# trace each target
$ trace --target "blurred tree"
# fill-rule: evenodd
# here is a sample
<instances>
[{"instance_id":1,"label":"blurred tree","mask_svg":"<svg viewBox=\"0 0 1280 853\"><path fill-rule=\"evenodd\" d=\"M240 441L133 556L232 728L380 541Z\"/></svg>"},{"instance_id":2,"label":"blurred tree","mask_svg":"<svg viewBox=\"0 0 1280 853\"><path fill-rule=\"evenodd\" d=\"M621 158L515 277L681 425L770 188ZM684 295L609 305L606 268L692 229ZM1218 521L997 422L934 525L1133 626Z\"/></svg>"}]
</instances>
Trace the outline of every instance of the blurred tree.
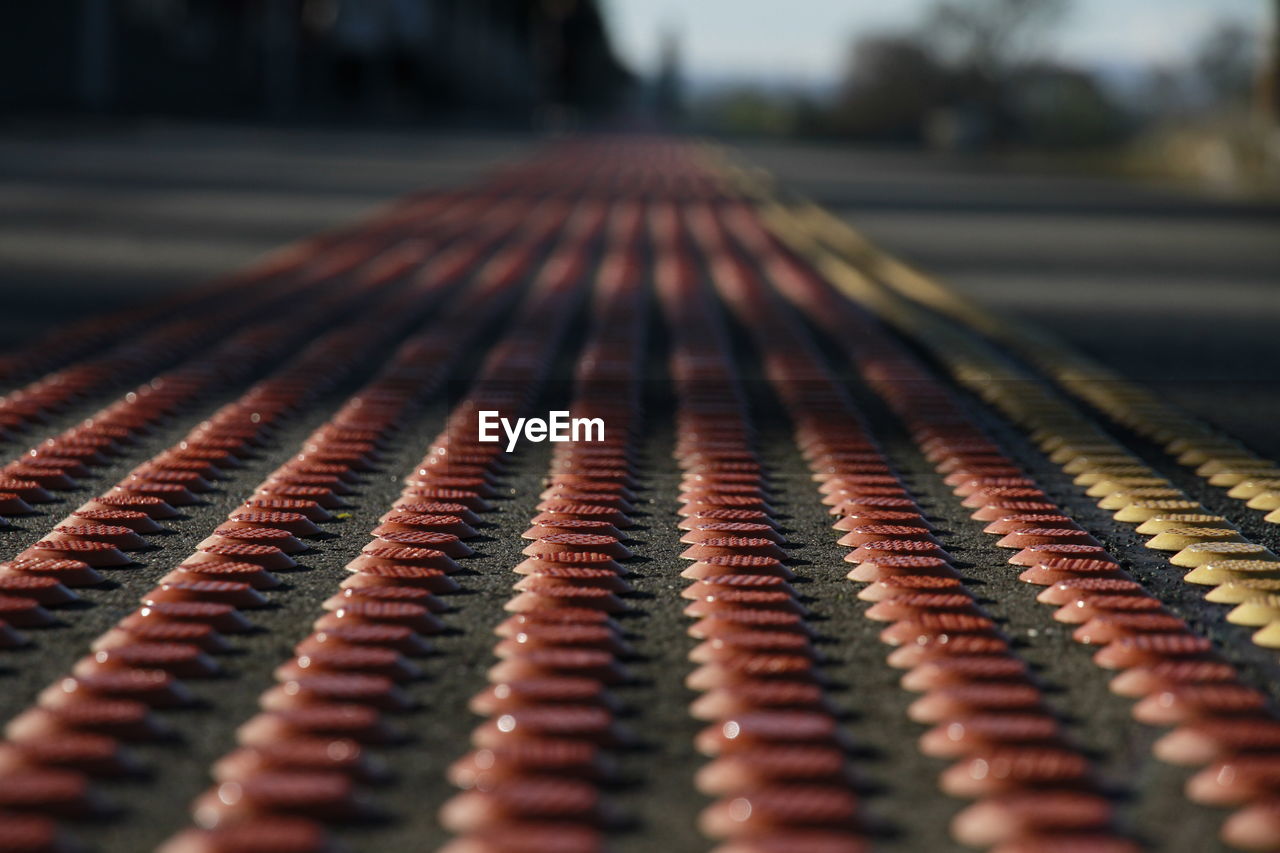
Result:
<instances>
[{"instance_id":1,"label":"blurred tree","mask_svg":"<svg viewBox=\"0 0 1280 853\"><path fill-rule=\"evenodd\" d=\"M1131 123L1091 74L1075 69L1044 63L1026 67L1019 75L1010 90L1010 104L1018 122L1018 142L1039 147L1060 148L1097 146L1118 141Z\"/></svg>"},{"instance_id":2,"label":"blurred tree","mask_svg":"<svg viewBox=\"0 0 1280 853\"><path fill-rule=\"evenodd\" d=\"M792 134L797 128L797 100L793 97L751 86L742 86L726 90L704 100L698 106L699 119L709 128L725 133L761 136L784 136Z\"/></svg>"},{"instance_id":3,"label":"blurred tree","mask_svg":"<svg viewBox=\"0 0 1280 853\"><path fill-rule=\"evenodd\" d=\"M939 0L925 17L924 35L943 62L994 80L1036 56L1040 48L1040 39L1063 17L1070 7L1069 0Z\"/></svg>"},{"instance_id":4,"label":"blurred tree","mask_svg":"<svg viewBox=\"0 0 1280 853\"><path fill-rule=\"evenodd\" d=\"M1259 71L1255 95L1255 101L1257 112L1274 123L1280 124L1280 0L1272 0L1267 54Z\"/></svg>"},{"instance_id":5,"label":"blurred tree","mask_svg":"<svg viewBox=\"0 0 1280 853\"><path fill-rule=\"evenodd\" d=\"M681 43L678 34L672 30L668 30L663 33L660 46L659 67L653 86L653 96L654 108L659 117L670 120L678 118L683 111L683 80Z\"/></svg>"},{"instance_id":6,"label":"blurred tree","mask_svg":"<svg viewBox=\"0 0 1280 853\"><path fill-rule=\"evenodd\" d=\"M853 46L848 67L833 110L832 127L837 132L889 141L914 142L922 138L926 122L932 112L943 103L948 88L947 73L929 51L915 40L904 37L884 36L860 39Z\"/></svg>"},{"instance_id":7,"label":"blurred tree","mask_svg":"<svg viewBox=\"0 0 1280 853\"><path fill-rule=\"evenodd\" d=\"M1035 60L1041 49L1041 40L1053 24L1060 20L1070 8L1069 0L938 0L926 15L921 37L933 54L950 71L949 124L962 125L968 129L963 137L969 145L1010 141L1018 132L1018 118L1010 101L1012 84L1021 70Z\"/></svg>"},{"instance_id":8,"label":"blurred tree","mask_svg":"<svg viewBox=\"0 0 1280 853\"><path fill-rule=\"evenodd\" d=\"M1208 96L1215 105L1228 105L1244 103L1250 96L1259 59L1256 36L1242 23L1226 20L1218 23L1200 43L1195 60L1195 71Z\"/></svg>"}]
</instances>

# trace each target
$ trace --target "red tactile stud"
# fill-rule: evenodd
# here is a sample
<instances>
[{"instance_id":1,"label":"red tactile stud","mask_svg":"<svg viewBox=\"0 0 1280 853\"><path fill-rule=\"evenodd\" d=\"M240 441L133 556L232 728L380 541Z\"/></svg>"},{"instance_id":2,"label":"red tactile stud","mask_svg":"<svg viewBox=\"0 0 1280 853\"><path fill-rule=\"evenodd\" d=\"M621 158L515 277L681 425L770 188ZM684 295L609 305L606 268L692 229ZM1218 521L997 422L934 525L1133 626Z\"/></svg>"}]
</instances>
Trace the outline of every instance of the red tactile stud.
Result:
<instances>
[{"instance_id":1,"label":"red tactile stud","mask_svg":"<svg viewBox=\"0 0 1280 853\"><path fill-rule=\"evenodd\" d=\"M1194 721L1255 714L1261 712L1266 706L1266 697L1258 691L1241 685L1221 683L1217 684L1187 684L1174 686L1151 693L1137 703L1132 710L1135 719L1150 725L1171 726Z\"/></svg>"},{"instance_id":2,"label":"red tactile stud","mask_svg":"<svg viewBox=\"0 0 1280 853\"><path fill-rule=\"evenodd\" d=\"M274 743L240 748L230 753L214 764L212 775L217 782L238 781L266 772L338 772L358 781L383 781L388 774L355 740L340 738L294 738Z\"/></svg>"},{"instance_id":3,"label":"red tactile stud","mask_svg":"<svg viewBox=\"0 0 1280 853\"><path fill-rule=\"evenodd\" d=\"M0 514L11 516L28 515L37 512L20 495L12 491L6 491L0 490Z\"/></svg>"},{"instance_id":4,"label":"red tactile stud","mask_svg":"<svg viewBox=\"0 0 1280 853\"><path fill-rule=\"evenodd\" d=\"M424 548L440 551L455 559L469 556L474 553L471 548L461 541L456 535L431 530L412 530L408 531L387 531L376 535L379 541L414 548Z\"/></svg>"},{"instance_id":5,"label":"red tactile stud","mask_svg":"<svg viewBox=\"0 0 1280 853\"><path fill-rule=\"evenodd\" d=\"M447 534L463 539L474 537L478 534L475 529L460 518L452 515L400 513L392 512L383 516L382 523L372 531L376 537L386 532L403 532L422 531Z\"/></svg>"},{"instance_id":6,"label":"red tactile stud","mask_svg":"<svg viewBox=\"0 0 1280 853\"><path fill-rule=\"evenodd\" d=\"M269 589L280 586L280 580L256 563L214 561L182 564L161 579L162 583L189 585L193 582L206 581L228 581L247 584L256 590Z\"/></svg>"},{"instance_id":7,"label":"red tactile stud","mask_svg":"<svg viewBox=\"0 0 1280 853\"><path fill-rule=\"evenodd\" d=\"M547 774L584 779L597 779L604 775L608 768L597 747L593 744L572 740L514 740L497 747L474 750L451 765L448 772L451 783L462 789L488 789L507 781L531 775Z\"/></svg>"},{"instance_id":8,"label":"red tactile stud","mask_svg":"<svg viewBox=\"0 0 1280 853\"><path fill-rule=\"evenodd\" d=\"M375 623L342 625L317 631L299 643L295 650L300 655L332 648L372 646L386 647L408 656L421 656L430 652L430 647L424 639L410 627L400 625Z\"/></svg>"},{"instance_id":9,"label":"red tactile stud","mask_svg":"<svg viewBox=\"0 0 1280 853\"><path fill-rule=\"evenodd\" d=\"M187 603L209 603L229 605L238 609L251 609L265 606L268 600L250 584L227 580L170 580L162 583L142 596L143 604L149 606L160 604Z\"/></svg>"},{"instance_id":10,"label":"red tactile stud","mask_svg":"<svg viewBox=\"0 0 1280 853\"><path fill-rule=\"evenodd\" d=\"M1081 558L1093 560L1109 559L1104 548L1098 545L1066 543L1068 544L1041 544L1027 546L1010 557L1008 562L1016 566L1032 567L1048 559L1063 558Z\"/></svg>"},{"instance_id":11,"label":"red tactile stud","mask_svg":"<svg viewBox=\"0 0 1280 853\"><path fill-rule=\"evenodd\" d=\"M1050 585L1037 595L1037 601L1059 607L1101 596L1111 598L1121 596L1149 598L1141 585L1126 577L1100 576L1084 576L1061 580Z\"/></svg>"},{"instance_id":12,"label":"red tactile stud","mask_svg":"<svg viewBox=\"0 0 1280 853\"><path fill-rule=\"evenodd\" d=\"M60 836L55 820L45 816L7 812L0 813L0 848L13 853L63 853L75 849Z\"/></svg>"},{"instance_id":13,"label":"red tactile stud","mask_svg":"<svg viewBox=\"0 0 1280 853\"><path fill-rule=\"evenodd\" d=\"M926 755L951 758L984 753L1002 745L1039 746L1059 745L1061 741L1061 729L1056 720L1048 714L994 713L977 715L942 722L921 736L920 749Z\"/></svg>"},{"instance_id":14,"label":"red tactile stud","mask_svg":"<svg viewBox=\"0 0 1280 853\"><path fill-rule=\"evenodd\" d=\"M995 794L1019 792L1031 788L1083 788L1090 780L1089 762L1080 753L1068 748L1019 745L1002 745L966 758L944 771L940 778L940 787L948 795L965 798L987 797Z\"/></svg>"},{"instance_id":15,"label":"red tactile stud","mask_svg":"<svg viewBox=\"0 0 1280 853\"><path fill-rule=\"evenodd\" d=\"M1186 623L1177 616L1167 613L1140 613L1113 612L1096 616L1075 629L1072 635L1076 642L1089 645L1105 645L1120 639L1142 634L1168 634L1187 630Z\"/></svg>"},{"instance_id":16,"label":"red tactile stud","mask_svg":"<svg viewBox=\"0 0 1280 853\"><path fill-rule=\"evenodd\" d=\"M525 648L509 658L502 659L489 670L488 677L491 682L514 681L562 676L590 678L610 685L624 681L627 677L626 671L611 653L599 649L566 647Z\"/></svg>"},{"instance_id":17,"label":"red tactile stud","mask_svg":"<svg viewBox=\"0 0 1280 853\"><path fill-rule=\"evenodd\" d=\"M1111 578L1124 577L1124 573L1119 564L1109 559L1067 558L1056 558L1037 562L1019 575L1019 580L1036 585L1047 586L1069 579L1099 577Z\"/></svg>"},{"instance_id":18,"label":"red tactile stud","mask_svg":"<svg viewBox=\"0 0 1280 853\"><path fill-rule=\"evenodd\" d=\"M297 513L302 515L312 522L323 522L333 520L333 515L316 501L301 499L258 496L245 500L243 505L250 511L285 512Z\"/></svg>"},{"instance_id":19,"label":"red tactile stud","mask_svg":"<svg viewBox=\"0 0 1280 853\"><path fill-rule=\"evenodd\" d=\"M78 597L55 577L16 571L6 571L0 567L0 598L13 597L32 600L43 607L54 607L77 601Z\"/></svg>"},{"instance_id":20,"label":"red tactile stud","mask_svg":"<svg viewBox=\"0 0 1280 853\"><path fill-rule=\"evenodd\" d=\"M397 500L396 508L382 517L381 521L388 521L390 516L406 513L418 515L436 515L451 516L457 518L468 526L474 527L482 524L482 517L464 504L438 501L401 502Z\"/></svg>"},{"instance_id":21,"label":"red tactile stud","mask_svg":"<svg viewBox=\"0 0 1280 853\"><path fill-rule=\"evenodd\" d=\"M1029 684L978 683L934 689L913 702L908 709L908 716L917 722L935 724L950 719L991 712L1029 712L1042 710L1042 698L1038 689Z\"/></svg>"},{"instance_id":22,"label":"red tactile stud","mask_svg":"<svg viewBox=\"0 0 1280 853\"><path fill-rule=\"evenodd\" d=\"M162 670L180 678L205 678L215 676L220 670L219 665L198 646L192 644L172 642L142 641L109 649L101 649L77 663L72 672L77 676L94 676L102 673L130 669Z\"/></svg>"},{"instance_id":23,"label":"red tactile stud","mask_svg":"<svg viewBox=\"0 0 1280 853\"><path fill-rule=\"evenodd\" d=\"M204 562L248 562L257 564L270 571L278 571L294 568L298 565L290 556L274 545L238 542L216 542L211 544L202 544L197 547L197 552L187 559L187 564L196 564Z\"/></svg>"},{"instance_id":24,"label":"red tactile stud","mask_svg":"<svg viewBox=\"0 0 1280 853\"><path fill-rule=\"evenodd\" d=\"M737 752L769 744L801 744L842 747L843 741L834 718L827 714L807 711L766 710L745 713L723 720L703 730L694 741L699 751L710 757Z\"/></svg>"},{"instance_id":25,"label":"red tactile stud","mask_svg":"<svg viewBox=\"0 0 1280 853\"><path fill-rule=\"evenodd\" d=\"M430 591L422 588L405 585L397 586L351 586L345 587L323 602L322 607L326 610L336 610L353 601L403 601L420 605L433 612L443 612L448 609L447 605Z\"/></svg>"},{"instance_id":26,"label":"red tactile stud","mask_svg":"<svg viewBox=\"0 0 1280 853\"><path fill-rule=\"evenodd\" d=\"M120 626L127 628L145 625L149 623L190 622L204 624L222 633L239 633L251 630L252 624L234 607L224 603L197 601L181 601L177 602L155 602L147 604L123 619Z\"/></svg>"},{"instance_id":27,"label":"red tactile stud","mask_svg":"<svg viewBox=\"0 0 1280 853\"><path fill-rule=\"evenodd\" d=\"M554 675L543 677L499 681L474 696L468 706L475 713L486 716L500 715L522 709L552 706L582 706L600 708L613 712L616 704L607 692L603 683L591 677ZM548 743L545 741L531 741L531 743Z\"/></svg>"},{"instance_id":28,"label":"red tactile stud","mask_svg":"<svg viewBox=\"0 0 1280 853\"><path fill-rule=\"evenodd\" d=\"M1158 599L1139 595L1116 595L1094 594L1081 597L1064 605L1054 612L1053 619L1068 624L1082 624L1109 613L1122 612L1136 613L1141 612L1159 612L1163 610L1163 605Z\"/></svg>"},{"instance_id":29,"label":"red tactile stud","mask_svg":"<svg viewBox=\"0 0 1280 853\"><path fill-rule=\"evenodd\" d=\"M1155 744L1154 752L1160 760L1179 765L1203 766L1216 761L1224 761L1239 755L1254 753L1274 753L1280 750L1280 722L1268 719L1229 716L1187 723L1162 736Z\"/></svg>"},{"instance_id":30,"label":"red tactile stud","mask_svg":"<svg viewBox=\"0 0 1280 853\"><path fill-rule=\"evenodd\" d=\"M441 823L450 831L456 833L481 832L511 820L566 821L589 825L599 823L601 819L599 795L594 786L575 780L547 778L511 780L486 791L466 791L454 797L443 806L440 813Z\"/></svg>"},{"instance_id":31,"label":"red tactile stud","mask_svg":"<svg viewBox=\"0 0 1280 853\"><path fill-rule=\"evenodd\" d=\"M131 528L127 526L96 524L83 525L73 524L62 524L55 527L52 533L46 537L46 541L56 542L73 541L86 541L107 542L121 550L137 550L147 547L148 543Z\"/></svg>"},{"instance_id":32,"label":"red tactile stud","mask_svg":"<svg viewBox=\"0 0 1280 853\"><path fill-rule=\"evenodd\" d=\"M19 628L37 628L46 627L55 623L56 619L34 598L4 594L0 594L0 619L9 625Z\"/></svg>"},{"instance_id":33,"label":"red tactile stud","mask_svg":"<svg viewBox=\"0 0 1280 853\"><path fill-rule=\"evenodd\" d=\"M765 556L735 554L726 556L713 557L698 561L687 567L681 572L681 576L690 579L704 579L726 574L749 573L771 575L790 580L794 578L793 573L777 558Z\"/></svg>"},{"instance_id":34,"label":"red tactile stud","mask_svg":"<svg viewBox=\"0 0 1280 853\"><path fill-rule=\"evenodd\" d=\"M397 733L388 726L382 714L376 708L352 704L317 705L299 708L259 713L237 729L237 740L244 746L258 746L269 745L300 737L348 738L363 744L377 744L393 742L398 739Z\"/></svg>"},{"instance_id":35,"label":"red tactile stud","mask_svg":"<svg viewBox=\"0 0 1280 853\"><path fill-rule=\"evenodd\" d=\"M102 810L102 806L92 793L86 776L75 771L44 769L29 769L0 775L0 810L34 811L53 816L70 817L87 817Z\"/></svg>"},{"instance_id":36,"label":"red tactile stud","mask_svg":"<svg viewBox=\"0 0 1280 853\"><path fill-rule=\"evenodd\" d=\"M346 579L339 585L345 589L358 589L383 586L392 588L399 587L420 588L435 594L445 594L456 592L460 587L444 570L417 566L387 565L364 566Z\"/></svg>"},{"instance_id":37,"label":"red tactile stud","mask_svg":"<svg viewBox=\"0 0 1280 853\"><path fill-rule=\"evenodd\" d=\"M161 498L142 495L112 493L91 500L82 505L80 509L95 510L124 510L144 513L151 519L167 519L178 515L176 509Z\"/></svg>"},{"instance_id":38,"label":"red tactile stud","mask_svg":"<svg viewBox=\"0 0 1280 853\"><path fill-rule=\"evenodd\" d=\"M383 676L360 673L323 673L315 672L292 678L265 692L259 701L265 711L286 710L313 705L352 703L371 706L383 711L399 712L411 707L411 701L392 679Z\"/></svg>"},{"instance_id":39,"label":"red tactile stud","mask_svg":"<svg viewBox=\"0 0 1280 853\"><path fill-rule=\"evenodd\" d=\"M191 829L182 831L168 840L158 849L158 853L334 853L337 849L320 825L304 818L272 817L253 818L218 829Z\"/></svg>"},{"instance_id":40,"label":"red tactile stud","mask_svg":"<svg viewBox=\"0 0 1280 853\"><path fill-rule=\"evenodd\" d=\"M240 521L228 521L218 526L212 535L203 541L197 547L220 542L232 544L239 543L246 543L272 545L291 555L305 551L309 548L288 530L259 523L252 523ZM309 520L301 519L309 525Z\"/></svg>"},{"instance_id":41,"label":"red tactile stud","mask_svg":"<svg viewBox=\"0 0 1280 853\"><path fill-rule=\"evenodd\" d=\"M845 769L846 761L840 750L827 747L781 746L763 746L754 749L722 756L701 768L695 776L695 784L701 792L709 796L719 796L764 788L774 784L792 782L830 784L848 784L850 780Z\"/></svg>"},{"instance_id":42,"label":"red tactile stud","mask_svg":"<svg viewBox=\"0 0 1280 853\"><path fill-rule=\"evenodd\" d=\"M277 680L287 683L318 674L361 674L382 677L398 682L408 681L420 675L420 670L394 649L367 645L363 646L335 646L331 648L319 648L314 651L299 655L276 669L275 673Z\"/></svg>"},{"instance_id":43,"label":"red tactile stud","mask_svg":"<svg viewBox=\"0 0 1280 853\"><path fill-rule=\"evenodd\" d=\"M800 828L857 829L858 799L845 786L789 785L765 787L720 800L703 811L699 818L699 825L704 833L714 838L737 838Z\"/></svg>"},{"instance_id":44,"label":"red tactile stud","mask_svg":"<svg viewBox=\"0 0 1280 853\"><path fill-rule=\"evenodd\" d=\"M1271 850L1280 845L1280 797L1268 796L1259 801L1252 803L1229 817L1223 826L1221 836L1226 843L1234 847L1249 850Z\"/></svg>"},{"instance_id":45,"label":"red tactile stud","mask_svg":"<svg viewBox=\"0 0 1280 853\"><path fill-rule=\"evenodd\" d=\"M1167 660L1198 658L1208 654L1212 647L1208 639L1184 632L1140 634L1124 637L1110 643L1094 654L1094 662L1107 669L1126 669L1136 666L1157 664Z\"/></svg>"},{"instance_id":46,"label":"red tactile stud","mask_svg":"<svg viewBox=\"0 0 1280 853\"><path fill-rule=\"evenodd\" d=\"M356 791L350 778L340 773L295 773L275 771L266 772L238 781L224 782L199 797L193 805L192 811L195 822L203 828L212 829L274 814L289 814L324 820L353 820L367 814L369 810Z\"/></svg>"},{"instance_id":47,"label":"red tactile stud","mask_svg":"<svg viewBox=\"0 0 1280 853\"><path fill-rule=\"evenodd\" d=\"M208 625L192 622L147 622L126 627L118 625L97 638L90 647L94 651L107 650L140 643L177 643L194 646L208 653L220 653L229 651L230 647L225 638Z\"/></svg>"},{"instance_id":48,"label":"red tactile stud","mask_svg":"<svg viewBox=\"0 0 1280 853\"><path fill-rule=\"evenodd\" d=\"M365 546L360 555L345 566L351 572L372 572L397 567L413 567L439 570L448 573L457 572L459 567L444 551L433 549L402 546L392 546L376 542Z\"/></svg>"},{"instance_id":49,"label":"red tactile stud","mask_svg":"<svg viewBox=\"0 0 1280 853\"><path fill-rule=\"evenodd\" d=\"M132 497L140 496L157 498L172 507L192 506L198 502L197 498L186 486L176 483L167 483L153 480L129 479L112 488L111 494Z\"/></svg>"},{"instance_id":50,"label":"red tactile stud","mask_svg":"<svg viewBox=\"0 0 1280 853\"><path fill-rule=\"evenodd\" d=\"M95 671L91 674L77 675L62 678L41 692L38 702L45 707L55 707L100 699L109 700L118 699L141 702L154 708L174 708L190 705L194 698L185 685L166 672L159 670L116 669Z\"/></svg>"},{"instance_id":51,"label":"red tactile stud","mask_svg":"<svg viewBox=\"0 0 1280 853\"><path fill-rule=\"evenodd\" d=\"M910 670L901 680L903 688L911 691L922 692L944 687L975 682L1008 681L1029 681L1029 673L1025 664L1019 659L1010 655L955 655L924 662Z\"/></svg>"},{"instance_id":52,"label":"red tactile stud","mask_svg":"<svg viewBox=\"0 0 1280 853\"><path fill-rule=\"evenodd\" d=\"M885 598L872 606L863 614L868 618L876 621L891 622L916 619L926 614L947 612L980 615L980 611L969 594L962 592L903 591L905 593Z\"/></svg>"},{"instance_id":53,"label":"red tactile stud","mask_svg":"<svg viewBox=\"0 0 1280 853\"><path fill-rule=\"evenodd\" d=\"M1077 832L1105 830L1111 823L1113 812L1110 804L1104 797L1084 792L1018 792L984 799L966 808L954 818L951 827L952 836L963 844L981 848L1012 841L1032 833L1051 832Z\"/></svg>"},{"instance_id":54,"label":"red tactile stud","mask_svg":"<svg viewBox=\"0 0 1280 853\"><path fill-rule=\"evenodd\" d=\"M101 735L68 732L56 738L34 739L0 742L0 777L15 772L46 768L74 771L97 777L121 776L138 772L139 766L123 752L117 740Z\"/></svg>"},{"instance_id":55,"label":"red tactile stud","mask_svg":"<svg viewBox=\"0 0 1280 853\"><path fill-rule=\"evenodd\" d=\"M18 560L77 560L96 568L128 566L134 561L127 556L114 545L108 542L70 540L58 541L45 540L34 544L19 555Z\"/></svg>"},{"instance_id":56,"label":"red tactile stud","mask_svg":"<svg viewBox=\"0 0 1280 853\"><path fill-rule=\"evenodd\" d=\"M425 635L440 634L444 629L443 623L426 608L409 602L353 600L342 607L326 613L315 622L315 629L323 631L348 625L377 624L399 625Z\"/></svg>"},{"instance_id":57,"label":"red tactile stud","mask_svg":"<svg viewBox=\"0 0 1280 853\"><path fill-rule=\"evenodd\" d=\"M111 510L99 509L98 510L81 508L69 516L66 523L79 526L86 525L108 525L124 527L138 533L155 533L165 529L144 512L120 509Z\"/></svg>"}]
</instances>

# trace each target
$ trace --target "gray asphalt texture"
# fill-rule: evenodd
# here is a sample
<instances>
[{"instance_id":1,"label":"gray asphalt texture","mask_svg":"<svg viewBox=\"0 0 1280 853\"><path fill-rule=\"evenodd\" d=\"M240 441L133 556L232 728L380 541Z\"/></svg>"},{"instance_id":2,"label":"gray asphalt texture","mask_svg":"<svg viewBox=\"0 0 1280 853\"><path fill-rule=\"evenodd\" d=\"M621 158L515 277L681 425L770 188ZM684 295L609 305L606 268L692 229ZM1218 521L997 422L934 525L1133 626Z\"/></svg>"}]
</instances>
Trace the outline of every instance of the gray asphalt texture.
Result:
<instances>
[{"instance_id":1,"label":"gray asphalt texture","mask_svg":"<svg viewBox=\"0 0 1280 853\"><path fill-rule=\"evenodd\" d=\"M914 156L777 145L742 145L740 153L850 221L874 239L993 306L1044 324L1128 375L1165 387L1178 402L1232 430L1265 454L1280 456L1276 433L1279 300L1272 290L1280 265L1277 208L1080 179L1009 174ZM285 241L343 222L413 188L461 183L538 143L532 139L156 126L93 133L27 129L0 139L0 334L24 340L64 317L151 297L241 265ZM834 700L845 717L879 847L891 851L953 851L945 823L963 804L938 794L934 780L946 763L920 757L914 741L924 729L905 717L912 695L898 688L875 624L865 618L822 505L763 383L750 382L754 414L805 602L813 612ZM1218 851L1214 836L1223 813L1191 806L1179 793L1186 774L1152 760L1149 745L1159 733L1131 722L1128 703L1107 692L1105 676L1057 625L927 465L887 411L850 377L851 388L909 487L932 517L976 592L1031 662L1077 741L1094 756L1130 830L1156 851ZM697 722L689 718L683 606L668 392L661 378L660 330L656 326L636 530L635 613L623 621L637 652L631 684L616 690L637 745L619 754L622 771L613 799L628 820L614 845L621 851L706 850L693 822L705 801L692 788ZM202 702L195 710L163 714L179 733L172 743L139 751L152 776L110 787L121 813L77 834L101 851L144 851L187 822L185 805L208 785L208 765L234 746L234 726L254 714L258 695L307 628L440 426L446 403L424 407L351 499L350 517L333 525L254 619L260 630L237 638L223 678L191 683ZM355 851L428 850L445 840L431 815L450 794L443 770L464 752L474 719L465 703L482 685L522 542L549 458L546 445L531 445L516 453L460 584L465 588L410 691L420 706L400 719L406 744L378 752L395 771L395 782L372 791L384 820L340 832ZM86 652L90 641L122 616L368 375L366 370L278 431L258 454L155 542L142 566L112 572L109 586L84 591L85 604L59 612L62 624L34 634L35 647L0 657L0 719L8 719ZM971 409L1069 510L1177 610L1228 649L1253 682L1275 695L1280 684L1273 660L1188 590L1011 429L975 403ZM189 409L61 504L0 533L4 557L25 547L65 512L183 433L222 401L211 400ZM1128 436L1121 436L1195 495L1274 547L1276 532ZM96 403L66 414L66 424L92 410ZM743 373L757 371L744 347Z\"/></svg>"}]
</instances>

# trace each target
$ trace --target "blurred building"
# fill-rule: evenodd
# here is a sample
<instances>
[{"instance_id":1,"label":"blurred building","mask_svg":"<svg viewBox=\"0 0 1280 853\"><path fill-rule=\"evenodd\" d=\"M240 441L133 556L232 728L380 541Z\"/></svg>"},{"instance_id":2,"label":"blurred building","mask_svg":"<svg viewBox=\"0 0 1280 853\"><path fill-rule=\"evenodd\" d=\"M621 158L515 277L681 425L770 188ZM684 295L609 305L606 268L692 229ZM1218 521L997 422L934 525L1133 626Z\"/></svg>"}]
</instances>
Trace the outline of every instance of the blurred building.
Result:
<instances>
[{"instance_id":1,"label":"blurred building","mask_svg":"<svg viewBox=\"0 0 1280 853\"><path fill-rule=\"evenodd\" d=\"M597 113L616 103L630 84L630 76L615 57L596 0L44 0L6 4L0 14L0 68L6 83L0 90L0 108L11 113L89 111L111 114L162 114L236 117L321 118L352 115L388 119L427 117L462 112L523 120L549 109Z\"/></svg>"}]
</instances>

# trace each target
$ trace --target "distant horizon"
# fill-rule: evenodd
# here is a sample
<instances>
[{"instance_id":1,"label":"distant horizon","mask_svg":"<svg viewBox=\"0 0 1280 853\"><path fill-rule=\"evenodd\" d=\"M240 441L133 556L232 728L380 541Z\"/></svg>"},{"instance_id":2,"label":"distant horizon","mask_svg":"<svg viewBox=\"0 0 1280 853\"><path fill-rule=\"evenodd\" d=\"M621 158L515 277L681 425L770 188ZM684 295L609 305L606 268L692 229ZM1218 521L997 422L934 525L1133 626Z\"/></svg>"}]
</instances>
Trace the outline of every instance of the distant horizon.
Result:
<instances>
[{"instance_id":1,"label":"distant horizon","mask_svg":"<svg viewBox=\"0 0 1280 853\"><path fill-rule=\"evenodd\" d=\"M680 42L684 78L694 94L743 84L818 94L832 90L840 80L851 44L858 38L910 31L934 0L898 0L891 8L863 0L789 0L783 15L773 0L603 0L606 22L623 63L643 77L656 71L663 33L671 32ZM1117 77L1151 67L1182 67L1191 61L1199 41L1220 20L1236 21L1261 34L1268 23L1268 3L1264 0L1075 0L1063 19L1045 39L1045 57Z\"/></svg>"}]
</instances>

